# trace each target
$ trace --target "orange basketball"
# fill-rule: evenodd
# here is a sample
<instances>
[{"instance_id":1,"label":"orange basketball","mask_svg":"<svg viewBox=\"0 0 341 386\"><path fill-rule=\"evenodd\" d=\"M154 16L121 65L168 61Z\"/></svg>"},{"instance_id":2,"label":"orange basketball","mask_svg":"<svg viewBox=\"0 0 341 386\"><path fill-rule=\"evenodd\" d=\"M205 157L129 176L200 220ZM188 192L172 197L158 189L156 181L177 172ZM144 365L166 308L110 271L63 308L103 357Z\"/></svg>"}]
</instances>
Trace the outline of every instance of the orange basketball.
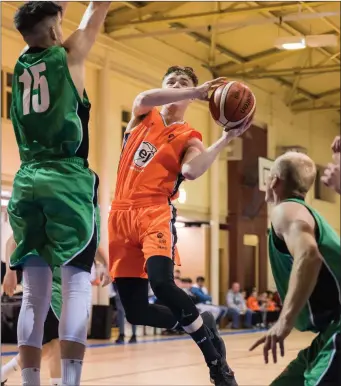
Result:
<instances>
[{"instance_id":1,"label":"orange basketball","mask_svg":"<svg viewBox=\"0 0 341 386\"><path fill-rule=\"evenodd\" d=\"M218 125L223 127L227 130L239 127L245 120L253 116L256 108L256 100L254 95L250 89L245 85L237 81L230 81L218 87L211 95L209 103L209 107L212 117Z\"/></svg>"}]
</instances>

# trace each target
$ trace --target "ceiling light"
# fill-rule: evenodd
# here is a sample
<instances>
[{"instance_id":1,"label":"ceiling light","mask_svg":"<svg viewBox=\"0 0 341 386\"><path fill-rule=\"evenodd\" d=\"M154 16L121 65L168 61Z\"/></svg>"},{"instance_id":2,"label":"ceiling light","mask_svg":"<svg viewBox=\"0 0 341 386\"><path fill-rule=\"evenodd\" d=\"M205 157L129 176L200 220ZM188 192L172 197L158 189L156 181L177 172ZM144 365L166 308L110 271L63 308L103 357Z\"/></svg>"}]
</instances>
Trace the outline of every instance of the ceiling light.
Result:
<instances>
[{"instance_id":1,"label":"ceiling light","mask_svg":"<svg viewBox=\"0 0 341 386\"><path fill-rule=\"evenodd\" d=\"M306 48L306 41L304 37L284 37L282 38L278 38L275 43L275 46L280 49L285 50L295 50L302 49Z\"/></svg>"},{"instance_id":2,"label":"ceiling light","mask_svg":"<svg viewBox=\"0 0 341 386\"><path fill-rule=\"evenodd\" d=\"M295 36L289 36L276 38L275 45L278 49L291 50L303 49L307 47L315 48L318 47L338 47L338 37L334 34L323 34L319 35Z\"/></svg>"}]
</instances>

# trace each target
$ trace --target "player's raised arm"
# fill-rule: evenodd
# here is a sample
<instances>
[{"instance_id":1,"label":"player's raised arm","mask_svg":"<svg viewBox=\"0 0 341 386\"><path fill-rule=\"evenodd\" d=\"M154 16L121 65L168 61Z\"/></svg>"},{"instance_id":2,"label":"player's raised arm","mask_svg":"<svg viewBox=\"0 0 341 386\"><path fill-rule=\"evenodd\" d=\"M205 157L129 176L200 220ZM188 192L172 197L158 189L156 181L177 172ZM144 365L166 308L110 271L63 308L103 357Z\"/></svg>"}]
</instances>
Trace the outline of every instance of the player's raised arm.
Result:
<instances>
[{"instance_id":1,"label":"player's raised arm","mask_svg":"<svg viewBox=\"0 0 341 386\"><path fill-rule=\"evenodd\" d=\"M275 208L272 217L272 223L277 235L284 240L291 256L293 256L293 266L288 287L288 291L284 302L281 314L281 319L286 321L293 326L298 315L310 297L316 285L318 277L322 264L322 257L319 250L315 236L315 220L308 210L302 205L291 202L285 202Z\"/></svg>"},{"instance_id":2,"label":"player's raised arm","mask_svg":"<svg viewBox=\"0 0 341 386\"><path fill-rule=\"evenodd\" d=\"M206 150L201 142L196 137L189 140L182 162L181 173L188 180L195 180L206 172L213 163L221 151L230 143L232 139L241 135L251 126L251 120L244 122L243 126L238 129L229 130L228 132L223 132L223 136L208 148Z\"/></svg>"},{"instance_id":3,"label":"player's raised arm","mask_svg":"<svg viewBox=\"0 0 341 386\"><path fill-rule=\"evenodd\" d=\"M78 28L64 43L65 48L67 48L69 54L69 58L71 58L73 63L80 63L84 61L89 53L103 24L111 3L112 2L92 1L89 5Z\"/></svg>"},{"instance_id":4,"label":"player's raised arm","mask_svg":"<svg viewBox=\"0 0 341 386\"><path fill-rule=\"evenodd\" d=\"M197 87L189 87L185 85L183 87L179 87L171 85L166 85L166 87L158 89L153 89L140 93L136 98L133 104L133 115L137 117L148 114L148 112L152 110L153 107L166 105L184 100L191 99L208 100L208 93L213 90L224 82L226 78L218 78L207 82ZM189 80L183 79L184 82Z\"/></svg>"}]
</instances>

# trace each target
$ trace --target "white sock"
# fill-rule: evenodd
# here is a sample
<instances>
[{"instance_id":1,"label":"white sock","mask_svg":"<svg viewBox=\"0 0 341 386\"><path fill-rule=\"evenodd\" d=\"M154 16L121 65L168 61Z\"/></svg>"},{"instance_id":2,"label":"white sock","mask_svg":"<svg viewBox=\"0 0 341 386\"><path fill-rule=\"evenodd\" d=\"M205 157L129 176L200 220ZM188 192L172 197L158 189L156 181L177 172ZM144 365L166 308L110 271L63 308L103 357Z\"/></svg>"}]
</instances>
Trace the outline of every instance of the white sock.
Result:
<instances>
[{"instance_id":1,"label":"white sock","mask_svg":"<svg viewBox=\"0 0 341 386\"><path fill-rule=\"evenodd\" d=\"M40 386L40 369L38 368L24 368L26 369L22 369L22 386Z\"/></svg>"},{"instance_id":2,"label":"white sock","mask_svg":"<svg viewBox=\"0 0 341 386\"><path fill-rule=\"evenodd\" d=\"M11 374L19 369L18 363L16 357L14 357L7 363L1 366L1 382L3 382L7 380L10 375Z\"/></svg>"},{"instance_id":3,"label":"white sock","mask_svg":"<svg viewBox=\"0 0 341 386\"><path fill-rule=\"evenodd\" d=\"M50 381L50 385L55 386L62 386L62 378L51 378Z\"/></svg>"},{"instance_id":4,"label":"white sock","mask_svg":"<svg viewBox=\"0 0 341 386\"><path fill-rule=\"evenodd\" d=\"M71 359L63 359L61 360L62 366L62 382L63 386L79 386L80 384L83 361L78 359L73 360Z\"/></svg>"}]
</instances>

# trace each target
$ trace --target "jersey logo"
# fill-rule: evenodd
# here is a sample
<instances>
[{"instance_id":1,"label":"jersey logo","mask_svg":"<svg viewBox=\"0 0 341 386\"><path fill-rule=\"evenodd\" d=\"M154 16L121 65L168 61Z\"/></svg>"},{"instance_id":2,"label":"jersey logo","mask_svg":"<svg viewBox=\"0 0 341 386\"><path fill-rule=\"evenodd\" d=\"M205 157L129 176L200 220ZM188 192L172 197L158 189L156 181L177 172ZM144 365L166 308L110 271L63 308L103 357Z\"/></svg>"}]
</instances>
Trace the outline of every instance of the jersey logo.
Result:
<instances>
[{"instance_id":1,"label":"jersey logo","mask_svg":"<svg viewBox=\"0 0 341 386\"><path fill-rule=\"evenodd\" d=\"M157 151L156 147L150 143L145 141L141 143L134 156L134 162L136 166L143 168L147 166L148 164L152 159L156 153Z\"/></svg>"}]
</instances>

